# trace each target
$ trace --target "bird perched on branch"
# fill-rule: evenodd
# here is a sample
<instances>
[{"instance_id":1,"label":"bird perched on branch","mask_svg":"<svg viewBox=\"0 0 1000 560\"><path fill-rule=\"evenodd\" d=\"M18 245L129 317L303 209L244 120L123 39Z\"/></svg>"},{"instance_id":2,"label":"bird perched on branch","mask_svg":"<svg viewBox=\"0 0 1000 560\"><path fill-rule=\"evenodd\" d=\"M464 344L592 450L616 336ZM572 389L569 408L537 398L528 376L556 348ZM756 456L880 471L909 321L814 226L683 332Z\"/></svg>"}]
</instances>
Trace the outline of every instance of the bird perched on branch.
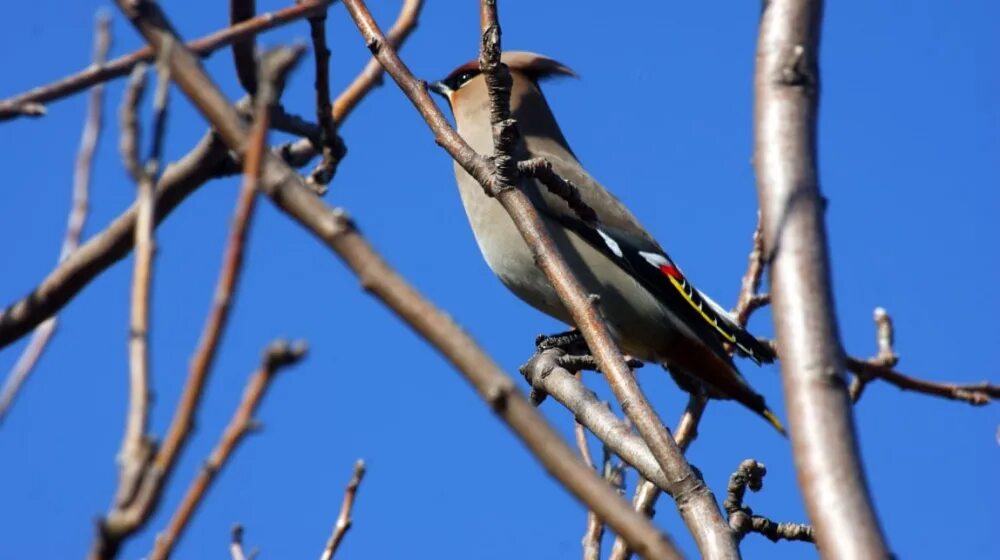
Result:
<instances>
[{"instance_id":1,"label":"bird perched on branch","mask_svg":"<svg viewBox=\"0 0 1000 560\"><path fill-rule=\"evenodd\" d=\"M583 219L561 198L553 194L535 178L522 176L519 185L535 206L564 259L587 291L599 295L604 319L623 351L641 360L666 365L686 390L698 385L683 382L686 377L702 382L712 398L734 399L763 417L784 434L781 423L737 370L723 344L728 343L739 353L757 363L774 361L774 351L743 329L724 309L694 287L669 256L622 203L589 175L573 154L538 84L547 78L576 75L571 69L549 58L529 52L506 52L501 56L512 77L510 107L520 135L512 155L518 161L539 157L549 160L554 172L577 187L585 204L594 210L597 218ZM479 247L489 267L514 294L537 309L570 325L574 322L544 274L536 265L527 246L501 203L487 195L478 182L456 163L455 172L461 198ZM448 99L460 134L478 153L494 153L488 87L476 60L458 67L442 80L428 85L430 89Z\"/></svg>"}]
</instances>

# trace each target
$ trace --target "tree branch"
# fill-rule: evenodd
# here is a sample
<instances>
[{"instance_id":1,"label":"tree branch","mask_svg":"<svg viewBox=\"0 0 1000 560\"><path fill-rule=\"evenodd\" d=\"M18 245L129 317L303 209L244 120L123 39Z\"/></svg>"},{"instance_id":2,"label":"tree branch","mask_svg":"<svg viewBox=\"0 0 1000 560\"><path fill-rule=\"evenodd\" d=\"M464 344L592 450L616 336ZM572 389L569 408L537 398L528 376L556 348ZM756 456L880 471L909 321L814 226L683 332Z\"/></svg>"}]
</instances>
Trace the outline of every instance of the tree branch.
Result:
<instances>
[{"instance_id":1,"label":"tree branch","mask_svg":"<svg viewBox=\"0 0 1000 560\"><path fill-rule=\"evenodd\" d=\"M87 113L75 166L72 190L72 202L58 262L62 264L79 246L83 228L88 211L93 162L103 125L104 85L98 84L91 89L87 107ZM58 318L53 315L36 327L31 339L5 380L0 396L0 425L23 385L39 360L56 329ZM111 44L110 18L102 12L97 17L94 43L93 64L100 65L105 61Z\"/></svg>"},{"instance_id":2,"label":"tree branch","mask_svg":"<svg viewBox=\"0 0 1000 560\"><path fill-rule=\"evenodd\" d=\"M281 339L270 344L264 353L260 367L251 377L244 391L243 397L230 422L224 431L221 438L196 477L192 481L180 503L163 532L157 536L149 560L164 560L169 557L194 513L207 493L209 488L244 438L257 428L258 424L253 417L271 382L281 369L299 362L305 356L306 348L303 342L291 344Z\"/></svg>"},{"instance_id":3,"label":"tree branch","mask_svg":"<svg viewBox=\"0 0 1000 560\"><path fill-rule=\"evenodd\" d=\"M360 459L355 463L352 477L347 486L339 514L330 537L321 555L321 560L331 560L337 552L340 544L353 523L352 516L353 505L359 488L366 471L364 461Z\"/></svg>"},{"instance_id":4,"label":"tree branch","mask_svg":"<svg viewBox=\"0 0 1000 560\"><path fill-rule=\"evenodd\" d=\"M137 64L152 62L155 58L154 50L146 47L101 65L92 65L78 73L49 84L36 88L0 102L0 122L30 113L44 114L43 104L69 96L101 82L128 75ZM187 44L188 48L199 56L203 57L243 39L326 10L333 0L304 0L286 8L256 16L241 23L215 32ZM39 112L32 107L41 108Z\"/></svg>"},{"instance_id":5,"label":"tree branch","mask_svg":"<svg viewBox=\"0 0 1000 560\"><path fill-rule=\"evenodd\" d=\"M752 459L747 459L740 464L738 468L730 477L724 507L729 516L729 523L738 539L742 540L748 532L758 532L774 542L781 540L815 542L813 528L806 524L788 523L775 523L765 516L754 515L752 509L743 503L745 492L748 487L755 492L762 490L763 478L766 474L766 466Z\"/></svg>"},{"instance_id":6,"label":"tree branch","mask_svg":"<svg viewBox=\"0 0 1000 560\"><path fill-rule=\"evenodd\" d=\"M594 302L583 290L557 251L534 207L523 192L515 187L518 170L508 151L516 131L509 114L509 74L500 62L499 28L495 12L495 2L485 1L481 6L481 24L483 35L480 63L490 90L492 123L495 131L494 154L489 158L475 152L451 127L426 92L423 82L417 81L386 42L362 0L344 1L368 46L428 123L438 143L505 208L525 240L539 268L543 271L583 334L619 402L629 404L623 408L644 438L659 463L676 483L671 486L681 514L705 556L732 558L739 554L710 490L693 472L667 430L644 396L602 320Z\"/></svg>"},{"instance_id":7,"label":"tree branch","mask_svg":"<svg viewBox=\"0 0 1000 560\"><path fill-rule=\"evenodd\" d=\"M858 449L844 375L845 366L833 306L822 199L817 178L815 129L819 87L818 52L823 1L819 0L771 0L764 5L760 24L755 73L755 166L773 298L775 328L777 335L796 467L810 519L815 523L820 551L832 558L884 558L889 553L869 496Z\"/></svg>"},{"instance_id":8,"label":"tree branch","mask_svg":"<svg viewBox=\"0 0 1000 560\"><path fill-rule=\"evenodd\" d=\"M595 508L611 527L628 538L630 545L651 558L676 558L677 554L670 543L649 521L635 514L608 485L582 464L570 448L516 389L513 381L503 373L455 323L434 307L387 266L361 236L344 212L331 209L309 192L303 178L272 154L266 154L261 186L275 204L320 238L354 270L368 291L380 299L446 356L474 385L493 410L509 425L555 477L587 505ZM151 45L158 50L166 44L175 43L169 54L169 63L178 86L218 131L231 150L243 155L247 139L246 125L218 89L204 73L194 56L180 45L161 11L151 1L136 5L128 0L118 0L118 5Z\"/></svg>"}]
</instances>

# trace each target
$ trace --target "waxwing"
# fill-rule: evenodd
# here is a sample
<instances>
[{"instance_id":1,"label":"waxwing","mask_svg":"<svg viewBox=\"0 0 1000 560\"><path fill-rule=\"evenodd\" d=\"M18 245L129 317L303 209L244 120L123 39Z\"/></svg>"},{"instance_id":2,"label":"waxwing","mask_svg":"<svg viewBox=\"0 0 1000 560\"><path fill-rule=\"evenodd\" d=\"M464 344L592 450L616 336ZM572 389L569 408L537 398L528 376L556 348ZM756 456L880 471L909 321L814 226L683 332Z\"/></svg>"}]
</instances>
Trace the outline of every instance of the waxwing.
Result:
<instances>
[{"instance_id":1,"label":"waxwing","mask_svg":"<svg viewBox=\"0 0 1000 560\"><path fill-rule=\"evenodd\" d=\"M784 434L781 423L737 370L724 347L725 342L758 364L775 360L774 351L739 326L723 308L693 286L680 269L623 204L586 172L571 150L538 84L546 78L576 75L571 69L549 58L529 52L507 52L501 55L513 78L510 105L520 133L514 158L545 157L557 173L577 186L584 201L595 210L598 220L589 224L580 219L561 198L555 196L533 178L525 178L520 186L532 201L561 253L587 292L599 295L603 314L622 351L638 359L665 365L686 390L693 386L683 380L691 376L701 381L712 398L734 399L763 417ZM543 273L536 267L528 248L506 211L496 200L487 196L478 182L456 163L454 168L462 201L483 258L502 283L521 299L541 311L572 326L572 319ZM428 86L448 100L460 135L479 153L493 153L487 86L475 60L458 67L445 78Z\"/></svg>"}]
</instances>

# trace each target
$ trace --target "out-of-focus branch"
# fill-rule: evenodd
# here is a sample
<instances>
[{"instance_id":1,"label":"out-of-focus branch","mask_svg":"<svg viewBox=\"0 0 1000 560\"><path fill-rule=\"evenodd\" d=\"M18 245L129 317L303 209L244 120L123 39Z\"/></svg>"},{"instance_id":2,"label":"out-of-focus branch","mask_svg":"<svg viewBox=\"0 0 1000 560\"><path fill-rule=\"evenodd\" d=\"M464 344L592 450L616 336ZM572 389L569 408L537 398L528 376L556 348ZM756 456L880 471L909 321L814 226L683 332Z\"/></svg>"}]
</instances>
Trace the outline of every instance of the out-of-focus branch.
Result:
<instances>
[{"instance_id":1,"label":"out-of-focus branch","mask_svg":"<svg viewBox=\"0 0 1000 560\"><path fill-rule=\"evenodd\" d=\"M691 394L688 403L674 431L675 440L679 448L685 452L697 436L698 425L708 402L707 395L702 391L696 394ZM633 508L638 512L651 519L655 514L655 505L662 492L658 486L645 477L640 477L633 498ZM628 560L633 554L623 539L615 538L608 560Z\"/></svg>"},{"instance_id":2,"label":"out-of-focus branch","mask_svg":"<svg viewBox=\"0 0 1000 560\"><path fill-rule=\"evenodd\" d=\"M600 560L601 547L604 531L603 521L592 510L588 510L585 532L581 540L584 560ZM574 430L577 446L584 463L591 469L596 469L589 447L585 426L577 419ZM603 446L604 452L604 461L602 471L607 479L608 469L609 471L610 453L607 446ZM578 370L574 374L575 379L582 384L582 372Z\"/></svg>"},{"instance_id":3,"label":"out-of-focus branch","mask_svg":"<svg viewBox=\"0 0 1000 560\"><path fill-rule=\"evenodd\" d=\"M153 560L164 560L169 557L191 518L203 499L212 483L221 471L237 447L257 426L253 416L276 374L283 368L299 362L307 351L303 341L290 344L282 339L271 343L265 351L259 369L252 375L245 388L242 400L216 446L187 490L178 508L174 513L164 531L158 535L149 558Z\"/></svg>"},{"instance_id":4,"label":"out-of-focus branch","mask_svg":"<svg viewBox=\"0 0 1000 560\"><path fill-rule=\"evenodd\" d=\"M321 555L321 560L331 560L336 553L343 539L353 523L352 515L353 505L359 488L366 471L364 461L360 459L355 462L352 476L346 488L340 511L331 534Z\"/></svg>"},{"instance_id":5,"label":"out-of-focus branch","mask_svg":"<svg viewBox=\"0 0 1000 560\"><path fill-rule=\"evenodd\" d=\"M147 433L150 401L148 344L150 295L154 249L153 235L156 200L155 188L165 131L169 77L169 68L157 63L158 76L153 105L153 124L149 153L144 163L140 163L138 107L145 87L146 65L136 65L127 87L121 110L121 135L120 148L124 166L138 185L136 223L134 229L136 256L134 264L128 344L129 363L128 408L123 439L118 456L119 468L118 484L111 509L105 517L99 520L96 535L89 555L91 559L115 558L122 543L144 524L155 508L156 487L150 486L149 481L158 477L149 475L156 444Z\"/></svg>"},{"instance_id":6,"label":"out-of-focus branch","mask_svg":"<svg viewBox=\"0 0 1000 560\"><path fill-rule=\"evenodd\" d=\"M101 65L92 65L80 72L47 85L41 86L0 102L0 121L28 114L44 114L43 104L71 95L101 82L128 75L138 63L154 61L154 51L148 46ZM251 37L263 32L310 16L326 10L333 0L306 0L273 12L261 14L236 25L217 31L187 44L193 52L202 57L247 37Z\"/></svg>"},{"instance_id":7,"label":"out-of-focus branch","mask_svg":"<svg viewBox=\"0 0 1000 560\"><path fill-rule=\"evenodd\" d=\"M345 213L332 210L310 192L303 178L273 154L266 154L261 186L275 204L320 238L343 259L360 278L367 291L381 300L439 350L468 378L499 417L507 423L553 475L619 533L626 535L633 547L652 558L674 558L678 556L669 541L647 520L635 514L606 483L583 465L570 448L516 388L514 382L500 370L469 336L444 314L434 307L385 264L361 236ZM155 4L145 2L137 6L128 0L118 0L118 5L151 45L158 50L173 43L168 59L176 82L198 109L213 125L232 151L243 155L247 139L246 124L204 72L193 55L180 45L161 11Z\"/></svg>"},{"instance_id":8,"label":"out-of-focus branch","mask_svg":"<svg viewBox=\"0 0 1000 560\"><path fill-rule=\"evenodd\" d=\"M851 400L856 403L860 398L867 384L874 379L880 379L896 386L901 389L968 403L977 406L989 404L992 399L1000 398L1000 387L986 381L970 384L959 384L935 382L915 378L899 372L894 369L899 360L894 348L894 330L891 317L885 309L879 307L874 310L874 318L876 329L877 354L873 358L863 359L848 356L846 360L847 369L855 374L850 387Z\"/></svg>"},{"instance_id":9,"label":"out-of-focus branch","mask_svg":"<svg viewBox=\"0 0 1000 560\"><path fill-rule=\"evenodd\" d=\"M806 524L790 523L776 523L764 516L754 515L752 509L743 503L745 492L748 487L754 492L762 490L763 478L766 474L766 466L752 459L747 459L740 464L738 468L730 477L724 507L729 516L729 523L736 537L741 540L750 532L758 532L774 542L782 540L814 542L813 528Z\"/></svg>"},{"instance_id":10,"label":"out-of-focus branch","mask_svg":"<svg viewBox=\"0 0 1000 560\"><path fill-rule=\"evenodd\" d=\"M769 302L768 294L758 294L764 269L763 241L759 212L758 219L752 238L752 244L748 259L747 269L742 279L736 305L732 311L738 325L745 327L752 313ZM699 392L691 394L688 404L673 434L678 445L685 453L697 435L698 425L708 403L708 398L699 382ZM655 513L655 504L661 493L660 489L643 477L637 484L632 504L636 510L651 518ZM616 539L608 560L628 560L632 554L622 539ZM727 345L727 351L732 355L735 349L732 345Z\"/></svg>"},{"instance_id":11,"label":"out-of-focus branch","mask_svg":"<svg viewBox=\"0 0 1000 560\"><path fill-rule=\"evenodd\" d=\"M251 96L255 95L257 91L257 84L256 35L247 35L232 42L232 53L238 79L244 90ZM229 4L230 10L230 27L236 26L254 17L256 10L256 0L230 0Z\"/></svg>"},{"instance_id":12,"label":"out-of-focus branch","mask_svg":"<svg viewBox=\"0 0 1000 560\"><path fill-rule=\"evenodd\" d=\"M381 85L385 70L374 55L348 87L345 88L333 103L332 108L332 115L338 126L343 123L360 101L373 89ZM404 0L396 20L386 35L386 44L391 48L398 51L412 32L417 26L419 14L423 6L423 0Z\"/></svg>"},{"instance_id":13,"label":"out-of-focus branch","mask_svg":"<svg viewBox=\"0 0 1000 560\"><path fill-rule=\"evenodd\" d=\"M490 115L494 133L494 154L489 158L475 152L451 127L427 93L423 83L417 80L388 44L362 0L344 0L346 5L368 46L425 119L440 145L505 208L525 240L539 269L543 271L583 335L619 402L629 403L625 410L649 446L658 462L676 483L672 485L683 518L694 535L703 555L715 557L736 557L738 552L710 490L693 472L667 430L646 399L601 318L595 303L584 291L558 252L538 214L525 193L514 187L518 174L516 161L510 156L515 126L509 114L510 75L500 60L500 28L497 22L495 1L486 0L481 5L482 41L480 55L480 66L489 89L491 102Z\"/></svg>"},{"instance_id":14,"label":"out-of-focus branch","mask_svg":"<svg viewBox=\"0 0 1000 560\"><path fill-rule=\"evenodd\" d=\"M320 131L318 141L321 154L321 161L309 176L308 181L322 194L327 184L332 180L339 162L346 153L346 147L337 132L337 124L333 117L329 83L329 63L330 51L327 45L325 28L327 17L327 11L308 18L314 50L315 66L315 84L317 121Z\"/></svg>"},{"instance_id":15,"label":"out-of-focus branch","mask_svg":"<svg viewBox=\"0 0 1000 560\"><path fill-rule=\"evenodd\" d=\"M824 219L824 205L818 183L816 156L816 122L819 93L818 55L823 0L771 0L763 6L756 55L755 86L755 149L754 160L773 303L773 313L796 469L810 520L815 524L819 547L830 558L884 558L889 554L865 481L844 374L845 364L834 311Z\"/></svg>"},{"instance_id":16,"label":"out-of-focus branch","mask_svg":"<svg viewBox=\"0 0 1000 560\"><path fill-rule=\"evenodd\" d=\"M137 205L133 205L112 222L107 228L89 239L61 263L30 293L0 312L0 348L10 344L26 334L43 321L57 312L92 280L130 252L133 246ZM199 142L188 154L166 168L157 185L156 223L161 222L188 196L210 179L228 158L227 149L210 131Z\"/></svg>"},{"instance_id":17,"label":"out-of-focus branch","mask_svg":"<svg viewBox=\"0 0 1000 560\"><path fill-rule=\"evenodd\" d=\"M259 73L265 80L254 89L258 90L253 128L244 160L244 180L237 203L226 249L216 286L215 296L196 349L190 363L189 373L171 423L156 459L159 469L169 470L179 456L190 435L197 409L220 342L228 322L232 300L242 269L243 255L256 200L271 111L277 100L275 76L283 76L291 70L302 54L301 50L266 55Z\"/></svg>"},{"instance_id":18,"label":"out-of-focus branch","mask_svg":"<svg viewBox=\"0 0 1000 560\"><path fill-rule=\"evenodd\" d=\"M29 294L0 311L0 349L25 335L43 321L57 312L91 281L130 252L132 244L136 210L134 206L122 214L103 231L93 237L51 273ZM213 177L240 172L241 166L232 167L228 151L210 131L188 154L166 168L157 186L158 198L156 221L160 222L189 195ZM227 45L245 34L251 35L310 15L326 9L330 0L300 4L272 13L263 14L241 24L193 42L203 55ZM89 71L54 85L36 89L26 95L52 90L57 98L111 78L127 74L136 63L154 58L148 47L102 66L100 72L115 70L111 75L94 77ZM338 126L379 82L384 71L375 58L333 104L333 116ZM390 33L389 42L399 47L416 26L417 17L423 4L421 0L405 0L398 19ZM305 165L315 157L316 151L311 140L305 139L275 148L274 153L290 165L297 167Z\"/></svg>"},{"instance_id":19,"label":"out-of-focus branch","mask_svg":"<svg viewBox=\"0 0 1000 560\"><path fill-rule=\"evenodd\" d=\"M62 263L79 247L82 231L88 211L90 182L92 177L92 165L103 124L104 84L97 84L91 90L87 106L87 112L74 171L71 208L58 262ZM56 329L58 318L53 315L36 328L27 346L8 375L0 392L0 425L12 405L20 389L39 360ZM100 12L97 18L94 43L93 64L100 65L104 63L111 44L110 17Z\"/></svg>"}]
</instances>

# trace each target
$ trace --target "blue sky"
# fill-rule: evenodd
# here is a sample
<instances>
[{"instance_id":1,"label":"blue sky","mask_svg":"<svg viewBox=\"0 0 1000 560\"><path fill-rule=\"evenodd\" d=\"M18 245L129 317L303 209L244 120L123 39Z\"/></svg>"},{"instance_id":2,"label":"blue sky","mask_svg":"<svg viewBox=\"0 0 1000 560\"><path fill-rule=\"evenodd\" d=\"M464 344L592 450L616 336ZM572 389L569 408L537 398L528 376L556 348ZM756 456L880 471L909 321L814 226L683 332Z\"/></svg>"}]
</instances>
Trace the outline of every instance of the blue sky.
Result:
<instances>
[{"instance_id":1,"label":"blue sky","mask_svg":"<svg viewBox=\"0 0 1000 560\"><path fill-rule=\"evenodd\" d=\"M277 335L309 340L309 359L280 377L257 415L266 428L239 449L177 549L179 559L225 556L229 527L238 521L266 559L318 556L332 525L355 458L364 457L369 467L342 556L370 558L433 557L448 558L577 557L586 514L538 465L442 359L362 291L346 269L303 230L262 201L250 240L245 276L193 437L154 521L124 549L123 558L143 557L229 418L264 345ZM994 29L1000 10L994 1L829 2L823 29L819 164L827 211L838 319L847 352L863 356L875 352L871 310L884 305L896 320L900 369L915 376L960 382L998 379L992 354L999 337L992 319L1000 312L997 214L1000 210L1000 79L994 71L1000 44ZM751 83L758 4L674 2L623 9L566 9L567 4L501 1L504 46L549 54L576 69L582 77L544 86L572 147L592 173L628 204L699 286L726 307L734 303L757 208L751 159ZM79 556L90 544L93 520L111 501L124 416L129 259L92 282L62 313L59 331L0 433L0 558ZM506 293L482 262L456 196L450 162L399 90L389 83L372 94L341 129L350 150L326 199L351 211L370 240L412 283L453 316L512 374L531 352L533 335L561 328ZM873 384L855 410L861 448L874 498L892 549L902 558L998 556L993 505L1000 496L996 406L975 408ZM5 304L25 294L53 267L61 243L85 95L51 104L47 118L0 124L0 165L8 178L0 196L0 301ZM159 228L153 307L153 430L161 435L173 410L212 292L239 182L221 179L196 192ZM3 98L88 65L94 11L111 3L39 1L8 5L0 37ZM747 498L754 510L778 520L805 521L789 448L765 423L733 403L711 403L690 456L721 500L728 474L746 457L768 465L764 491ZM476 54L478 18L476 4L430 0L403 56L418 76L433 80ZM134 191L117 158L116 113L122 89L120 80L108 88L106 131L100 144L85 235L95 234L132 202ZM342 6L335 6L329 21L333 88L339 91L369 56ZM193 38L224 25L228 3L167 3L166 9L183 36ZM165 148L169 160L185 154L205 129L204 122L175 90ZM686 399L662 371L647 366L639 378L663 417L674 422ZM749 536L742 547L747 558L809 558L813 547ZM757 368L745 360L739 367L785 419L777 367ZM284 99L288 109L311 116L312 77L308 60L295 75ZM656 520L689 555L695 550L670 502L662 500ZM208 59L208 70L233 99L240 94L228 52ZM307 39L309 28L303 22L261 37L263 47ZM126 53L142 43L116 13L113 54ZM573 418L549 401L541 410L569 437ZM379 2L372 9L386 28L395 15L396 2ZM0 351L0 372L10 368L24 342ZM763 311L750 322L755 333L771 335L770 315ZM586 383L608 398L602 379L589 373ZM259 0L259 10L279 9L283 2Z\"/></svg>"}]
</instances>

